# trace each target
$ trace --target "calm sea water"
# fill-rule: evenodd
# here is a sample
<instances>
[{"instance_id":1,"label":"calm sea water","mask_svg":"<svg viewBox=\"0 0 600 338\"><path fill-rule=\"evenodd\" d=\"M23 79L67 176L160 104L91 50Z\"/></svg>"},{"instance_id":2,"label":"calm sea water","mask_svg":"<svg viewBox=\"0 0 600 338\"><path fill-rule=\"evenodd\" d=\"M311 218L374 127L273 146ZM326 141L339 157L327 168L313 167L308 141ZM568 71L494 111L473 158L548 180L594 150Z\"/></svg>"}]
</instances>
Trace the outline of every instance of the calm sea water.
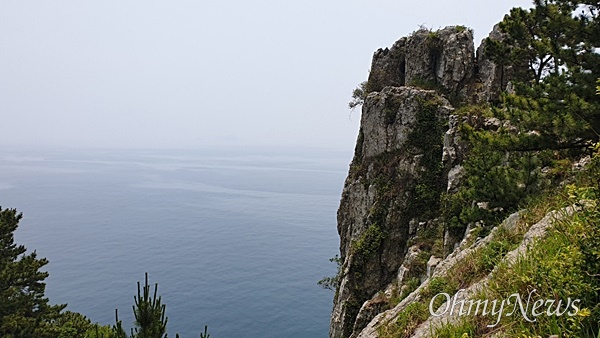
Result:
<instances>
[{"instance_id":1,"label":"calm sea water","mask_svg":"<svg viewBox=\"0 0 600 338\"><path fill-rule=\"evenodd\" d=\"M132 307L137 282L148 271L151 283L157 282L167 310L169 336L179 332L182 338L197 337L206 323L212 337L327 337L333 293L319 288L316 283L321 277L335 273L335 266L327 260L337 253L336 212L351 153L302 150L216 150L107 151L93 150L34 150L4 151L0 156L0 205L20 210L25 214L16 236L18 242L50 260L46 294L52 303L68 303L67 309L80 312L103 324L113 324L115 307L127 327L133 322Z\"/></svg>"}]
</instances>

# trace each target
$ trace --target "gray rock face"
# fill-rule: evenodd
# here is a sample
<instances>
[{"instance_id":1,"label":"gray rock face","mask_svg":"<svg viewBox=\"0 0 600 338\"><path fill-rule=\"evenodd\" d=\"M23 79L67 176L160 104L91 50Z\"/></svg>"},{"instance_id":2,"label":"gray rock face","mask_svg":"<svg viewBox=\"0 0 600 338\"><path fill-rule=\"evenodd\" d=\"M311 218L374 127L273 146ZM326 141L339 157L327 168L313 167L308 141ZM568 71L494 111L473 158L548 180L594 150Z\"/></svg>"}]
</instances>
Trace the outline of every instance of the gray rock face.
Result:
<instances>
[{"instance_id":1,"label":"gray rock face","mask_svg":"<svg viewBox=\"0 0 600 338\"><path fill-rule=\"evenodd\" d=\"M423 83L436 84L436 64L440 55L441 43L437 34L425 29L420 29L412 34L407 40L406 47L406 83L410 85L414 84L418 82Z\"/></svg>"},{"instance_id":2,"label":"gray rock face","mask_svg":"<svg viewBox=\"0 0 600 338\"><path fill-rule=\"evenodd\" d=\"M352 338L365 327L369 324L372 319L380 313L386 310L388 305L387 299L382 296L376 296L371 299L363 303L354 323L353 329L353 333Z\"/></svg>"},{"instance_id":3,"label":"gray rock face","mask_svg":"<svg viewBox=\"0 0 600 338\"><path fill-rule=\"evenodd\" d=\"M438 83L450 93L456 93L466 95L467 91L467 85L473 81L474 67L473 68L475 50L474 48L472 31L463 27L458 26L454 27L449 27L439 31L439 39L441 43L441 52L439 56L436 60L436 79Z\"/></svg>"},{"instance_id":4,"label":"gray rock face","mask_svg":"<svg viewBox=\"0 0 600 338\"><path fill-rule=\"evenodd\" d=\"M424 29L418 30L408 37L401 38L389 49L380 49L374 53L369 80L368 91L379 91L388 86L397 86L412 85L431 88L438 87L450 94L457 94L466 95L467 84L473 80L475 55L472 32L468 29L458 26L451 26L435 32Z\"/></svg>"},{"instance_id":5,"label":"gray rock face","mask_svg":"<svg viewBox=\"0 0 600 338\"><path fill-rule=\"evenodd\" d=\"M495 98L491 91L501 88L502 82L498 70L490 65L481 51L476 63L471 29L454 26L435 32L421 30L399 40L391 47L375 52L367 85L368 95L362 107L361 125L353 159L344 187L338 213L338 232L340 236L340 256L343 263L331 318L330 337L335 338L355 337L387 305L380 296L383 289L386 296L391 287L401 288L397 281L412 278L415 272L410 270L407 257L411 239L418 235L419 229L425 227L440 215L439 197L441 193L455 191L460 185L462 177L462 162L466 148L458 133L459 117L452 114L453 108L443 95L476 101L486 101ZM444 238L444 247L452 245L452 240ZM435 268L437 261L431 261L429 265L430 272ZM423 89L434 87L437 91ZM415 253L419 247L413 247Z\"/></svg>"},{"instance_id":6,"label":"gray rock face","mask_svg":"<svg viewBox=\"0 0 600 338\"><path fill-rule=\"evenodd\" d=\"M487 43L485 38L475 52L472 31L461 26L450 26L438 31L432 31L425 29L420 29L407 37L403 37L396 41L391 48L379 49L374 53L367 88L368 92L377 92L388 86L400 86L411 85L430 89L434 88L441 89L445 95L450 95L475 102L494 102L499 100L500 92L508 87L513 76L512 68L497 66L491 59L486 50ZM493 40L500 40L504 37L497 24L488 37Z\"/></svg>"},{"instance_id":7,"label":"gray rock face","mask_svg":"<svg viewBox=\"0 0 600 338\"><path fill-rule=\"evenodd\" d=\"M391 48L379 49L374 53L372 61L371 70L368 80L369 86L368 90L377 92L382 90L385 86L402 86L405 84L406 42L407 38L403 37L395 43Z\"/></svg>"},{"instance_id":8,"label":"gray rock face","mask_svg":"<svg viewBox=\"0 0 600 338\"><path fill-rule=\"evenodd\" d=\"M381 92L371 94L364 105L361 122L361 128L364 138L361 151L363 157L373 157L383 153L401 149L405 146L409 136L416 122L416 115L422 108L422 102L430 100L439 100L438 95L434 92L411 87L386 87ZM446 116L452 111L445 99L443 104L438 106L438 114Z\"/></svg>"},{"instance_id":9,"label":"gray rock face","mask_svg":"<svg viewBox=\"0 0 600 338\"><path fill-rule=\"evenodd\" d=\"M341 281L335 298L330 331L330 337L349 337L355 331L360 331L381 305L375 302L364 305L378 290L382 290L396 277L406 252L410 221L424 216L425 208L419 208L418 203L427 203L416 197L415 188L425 179L443 182L442 172L438 172L432 176L427 159L435 158L440 161L442 157L442 136L447 128L447 119L452 110L447 101L433 91L409 87L386 87L380 92L370 94L364 103L360 130L354 158L344 189L338 213L338 230L341 239L340 251L343 262ZM441 183L439 189L446 188Z\"/></svg>"},{"instance_id":10,"label":"gray rock face","mask_svg":"<svg viewBox=\"0 0 600 338\"><path fill-rule=\"evenodd\" d=\"M471 30L458 26L451 26L435 32L423 29L416 32L408 38L406 45L406 84L413 84L437 85L448 93L457 94L466 94L466 85L472 80L474 68L474 51L473 38Z\"/></svg>"},{"instance_id":11,"label":"gray rock face","mask_svg":"<svg viewBox=\"0 0 600 338\"><path fill-rule=\"evenodd\" d=\"M431 256L428 262L427 263L427 278L431 278L432 275L435 269L442 259L437 257Z\"/></svg>"},{"instance_id":12,"label":"gray rock face","mask_svg":"<svg viewBox=\"0 0 600 338\"><path fill-rule=\"evenodd\" d=\"M502 67L495 64L490 58L486 50L487 43L485 38L477 49L477 65L478 85L474 93L478 102L493 102L499 100L501 91L506 88L512 78L512 70L508 67ZM500 40L504 37L497 24L493 29L489 36L490 40Z\"/></svg>"},{"instance_id":13,"label":"gray rock face","mask_svg":"<svg viewBox=\"0 0 600 338\"><path fill-rule=\"evenodd\" d=\"M407 280L412 277L421 277L413 271L411 271L411 268L415 263L421 251L417 246L411 246L408 250L404 258L403 263L398 270L396 284L391 286L398 288L402 288Z\"/></svg>"}]
</instances>

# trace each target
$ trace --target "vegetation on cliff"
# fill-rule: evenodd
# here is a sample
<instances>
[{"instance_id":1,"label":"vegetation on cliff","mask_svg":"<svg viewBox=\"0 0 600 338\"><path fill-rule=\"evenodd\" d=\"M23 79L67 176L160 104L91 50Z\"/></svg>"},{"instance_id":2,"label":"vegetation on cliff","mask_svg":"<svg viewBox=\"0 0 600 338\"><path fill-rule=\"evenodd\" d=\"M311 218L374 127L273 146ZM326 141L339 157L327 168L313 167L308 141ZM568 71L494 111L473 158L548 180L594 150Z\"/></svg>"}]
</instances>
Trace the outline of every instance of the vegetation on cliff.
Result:
<instances>
[{"instance_id":1,"label":"vegetation on cliff","mask_svg":"<svg viewBox=\"0 0 600 338\"><path fill-rule=\"evenodd\" d=\"M494 224L509 213L515 210L529 198L564 179L565 170L574 159L590 153L589 147L598 140L600 129L600 97L594 95L594 84L600 73L600 55L597 50L600 45L600 20L597 7L575 2L562 1L535 1L535 7L529 10L516 8L499 24L505 38L501 40L486 39L487 52L498 65L503 73L511 73L511 89L503 94L500 104L487 107L471 106L463 107L462 112L471 117L496 121L495 129L478 128L476 123L467 123L462 126L462 131L471 148L468 159L465 163L466 175L465 183L458 193L449 199L450 205L446 217L451 226L463 231L467 224L481 220L488 224ZM462 207L474 200L488 203L486 209L476 206Z\"/></svg>"},{"instance_id":2,"label":"vegetation on cliff","mask_svg":"<svg viewBox=\"0 0 600 338\"><path fill-rule=\"evenodd\" d=\"M548 311L545 306L543 315L529 316L529 318L518 313L513 316L484 316L463 318L460 322L440 327L435 330L435 337L477 337L494 332L503 332L505 336L542 337L557 334L563 337L597 337L600 333L600 290L598 278L600 270L600 206L598 202L600 195L600 147L596 146L594 155L585 170L573 174L571 182L553 190L553 194L546 194L530 204L524 219L520 222L519 229L525 229L549 210L558 210L569 205L580 206L580 210L569 216L562 217L549 230L547 235L531 245L526 255L521 256L511 264L496 262L489 279L488 287L479 292L473 299L506 299L515 294L527 296L531 294L537 299L542 299L553 306ZM568 309L571 314L566 314L566 302L579 299L577 312ZM487 253L481 252L477 257L486 257ZM489 327L490 323L499 322L493 327ZM464 273L462 277L457 276L461 282L465 277Z\"/></svg>"},{"instance_id":3,"label":"vegetation on cliff","mask_svg":"<svg viewBox=\"0 0 600 338\"><path fill-rule=\"evenodd\" d=\"M424 278L423 271L429 268L429 256L445 257L467 236L470 241L485 237L511 213L526 208L529 222L514 229L502 229L502 239L496 238L441 279L431 279L412 304L396 317L396 322L378 330L381 337L410 337L416 328L430 316L426 304L438 292L453 293L486 277L493 271L506 273L489 287L490 297L506 297L508 291L523 293L536 282L540 296L558 300L579 293L583 305L579 317L548 316L534 324L524 321L502 321L498 329L510 335L541 336L552 334L575 337L598 336L600 268L596 265L599 239L594 234L599 225L595 206L564 220L531 250L531 256L515 266L515 278L509 278L513 267L501 267L505 255L519 245L528 227L549 211L578 203L577 199L597 200L600 187L598 144L600 136L600 5L598 1L536 0L532 9L514 8L502 21L478 51L472 74L462 57L470 52L468 46L453 49L448 41L459 42L467 39L466 30L449 27L437 32L418 31L375 53L369 79L354 90L350 108L363 104L363 123L373 123L372 99L396 86L410 86L435 91L446 96L456 109L452 114L457 128L449 127L450 141L444 140L444 158L438 154L422 165L428 153L412 154L406 148L393 149L395 143L402 144L391 132L399 119L404 125L407 119L391 113L392 120L379 130L361 128L354 158L340 208L340 213L349 212L351 216L338 215L341 243L351 241L350 247L341 246L342 267L336 281L344 284L346 296L335 298L331 337L357 336L376 314L394 307L415 288L414 277ZM382 266L391 260L404 261L409 247L419 252L405 268L422 273L397 283L407 275L399 269L397 278L384 281L388 287L368 299L362 292L352 294L348 287L364 280L348 273L361 262L362 246ZM463 328L434 336L479 336L492 331L482 329L477 322L467 322ZM344 205L353 201L370 205L367 221L374 215L384 215L375 225L361 224L361 214ZM404 167L425 169L426 173L407 181L398 180L400 170L388 164L403 162ZM385 250L399 233L409 238L402 255L393 258ZM391 149L370 158L366 152L374 149L373 130ZM442 133L433 131L417 141L425 150L427 142L436 144ZM446 146L461 153L447 160ZM399 213L393 209L403 202L410 207ZM422 41L437 40L434 48ZM377 161L380 157L388 160L382 165ZM382 188L394 194L381 194ZM396 245L404 246L405 242L396 240ZM533 282L527 275L538 277Z\"/></svg>"},{"instance_id":4,"label":"vegetation on cliff","mask_svg":"<svg viewBox=\"0 0 600 338\"><path fill-rule=\"evenodd\" d=\"M426 286L417 291L418 295L392 320L378 327L377 336L381 338L392 337L413 337L417 328L422 324L431 326L420 331L434 337L480 337L495 333L510 337L546 337L555 334L565 337L597 337L600 332L600 290L598 281L600 254L600 206L598 202L600 191L600 147L596 146L594 155L584 170L577 169L569 173L571 181L531 201L514 224L499 226L484 245L475 246L445 272L430 279ZM484 315L480 307L474 308L468 299L465 307L443 304L446 298L438 296L442 293L454 295L472 287L476 290L469 299L475 302L513 300L513 304L507 304L504 312L487 311ZM547 234L525 246L527 250L508 259L511 252L521 245L532 225L544 217L555 222L547 228ZM424 324L431 316L430 310L441 314L448 305L452 307L458 320L444 319L439 326L432 323ZM514 302L515 293L523 298L524 311ZM533 303L541 299L544 303L543 310L532 310ZM575 205L575 211L571 213L553 213L552 210L562 210ZM577 310L568 305L577 299Z\"/></svg>"}]
</instances>

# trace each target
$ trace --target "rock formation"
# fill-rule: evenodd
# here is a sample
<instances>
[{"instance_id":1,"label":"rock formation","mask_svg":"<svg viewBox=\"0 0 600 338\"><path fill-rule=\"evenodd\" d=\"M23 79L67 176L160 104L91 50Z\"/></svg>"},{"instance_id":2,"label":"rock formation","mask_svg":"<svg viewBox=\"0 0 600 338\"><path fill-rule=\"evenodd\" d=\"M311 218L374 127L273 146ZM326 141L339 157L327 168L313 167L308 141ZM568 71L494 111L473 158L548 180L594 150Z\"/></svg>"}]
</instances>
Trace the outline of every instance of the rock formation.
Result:
<instances>
[{"instance_id":1,"label":"rock formation","mask_svg":"<svg viewBox=\"0 0 600 338\"><path fill-rule=\"evenodd\" d=\"M487 58L481 46L476 57L471 30L461 26L451 26L435 32L423 29L399 40L390 48L375 51L366 88L369 93L362 107L361 125L353 159L345 184L338 213L338 232L340 236L340 256L343 263L331 319L330 338L355 337L373 318L386 309L377 296L382 292L390 293L394 287L402 288L406 281L412 278L426 279L440 260L427 258L422 263L419 254L422 244L418 234L435 230L440 212L439 198L441 193L455 189L460 184L463 149L457 131L458 118L451 103L469 101L485 101L497 99L499 91L507 82L508 74L502 73ZM459 239L452 239L444 233L444 247L452 247ZM490 37L501 38L496 28Z\"/></svg>"},{"instance_id":2,"label":"rock formation","mask_svg":"<svg viewBox=\"0 0 600 338\"><path fill-rule=\"evenodd\" d=\"M434 91L408 87L385 87L382 91L370 94L364 105L359 140L349 176L346 181L338 214L338 231L341 237L340 250L344 259L343 274L336 298L330 335L334 337L347 337L351 335L356 317L364 301L387 285L396 275L406 251L409 237L409 224L411 220L427 216L426 210L437 204L432 199L443 180L443 173L435 167L442 155L442 136L449 115L453 111L448 102Z\"/></svg>"}]
</instances>

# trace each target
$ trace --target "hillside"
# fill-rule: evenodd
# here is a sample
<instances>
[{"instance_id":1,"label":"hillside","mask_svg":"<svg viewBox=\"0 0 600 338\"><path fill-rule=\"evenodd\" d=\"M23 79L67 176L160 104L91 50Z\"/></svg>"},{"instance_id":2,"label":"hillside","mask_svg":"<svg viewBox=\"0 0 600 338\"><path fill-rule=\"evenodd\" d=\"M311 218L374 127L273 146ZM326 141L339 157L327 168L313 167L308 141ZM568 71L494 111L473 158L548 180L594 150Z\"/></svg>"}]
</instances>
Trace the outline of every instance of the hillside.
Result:
<instances>
[{"instance_id":1,"label":"hillside","mask_svg":"<svg viewBox=\"0 0 600 338\"><path fill-rule=\"evenodd\" d=\"M598 5L553 1L537 4L532 10L514 9L475 50L471 30L462 26L452 26L436 31L421 29L374 53L369 79L355 90L352 106L362 105L361 127L338 211L338 230L340 237L340 264L329 337L476 337L488 335L505 336L598 336L600 319L598 209L596 203L598 191L598 133L600 102L594 83L599 76L599 35L590 34L599 31ZM516 293L523 300L540 300L544 305L544 316L526 316L532 309L523 301L523 311L494 319L492 315L437 315L447 305L478 299L502 302L515 308ZM558 307L571 306L568 315Z\"/></svg>"}]
</instances>

